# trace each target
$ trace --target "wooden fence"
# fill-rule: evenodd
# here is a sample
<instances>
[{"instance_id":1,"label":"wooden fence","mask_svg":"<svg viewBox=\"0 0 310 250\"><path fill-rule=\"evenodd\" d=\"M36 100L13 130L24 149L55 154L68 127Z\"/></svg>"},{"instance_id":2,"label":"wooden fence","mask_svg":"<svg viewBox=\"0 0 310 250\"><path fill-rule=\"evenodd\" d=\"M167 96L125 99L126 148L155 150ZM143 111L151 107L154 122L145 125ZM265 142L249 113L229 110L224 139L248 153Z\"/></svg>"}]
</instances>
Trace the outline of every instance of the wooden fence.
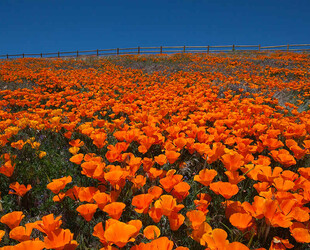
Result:
<instances>
[{"instance_id":1,"label":"wooden fence","mask_svg":"<svg viewBox=\"0 0 310 250\"><path fill-rule=\"evenodd\" d=\"M310 51L310 44L289 44L285 45L270 46L252 45L235 45L213 46L208 45L206 46L170 46L148 47L123 48L90 50L80 51L61 52L47 53L38 53L36 54L32 53L30 54L26 53L9 55L9 54L4 55L0 55L0 59L22 58L29 57L50 58L69 57L92 56L103 56L118 55L141 54L159 54L182 53L212 53L225 52L248 51L257 51L261 52L268 51L280 51L303 52Z\"/></svg>"}]
</instances>

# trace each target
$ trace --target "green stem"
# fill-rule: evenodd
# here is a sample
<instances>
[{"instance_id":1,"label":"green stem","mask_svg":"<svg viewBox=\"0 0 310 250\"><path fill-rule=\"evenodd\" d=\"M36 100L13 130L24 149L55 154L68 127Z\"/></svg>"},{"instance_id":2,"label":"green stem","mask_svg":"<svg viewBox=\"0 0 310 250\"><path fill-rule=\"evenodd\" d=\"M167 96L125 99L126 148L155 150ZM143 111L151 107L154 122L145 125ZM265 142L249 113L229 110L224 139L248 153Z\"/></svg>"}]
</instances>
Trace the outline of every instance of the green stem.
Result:
<instances>
[{"instance_id":1,"label":"green stem","mask_svg":"<svg viewBox=\"0 0 310 250\"><path fill-rule=\"evenodd\" d=\"M252 243L255 235L255 232L253 231L250 239L247 245L247 246L249 249Z\"/></svg>"}]
</instances>

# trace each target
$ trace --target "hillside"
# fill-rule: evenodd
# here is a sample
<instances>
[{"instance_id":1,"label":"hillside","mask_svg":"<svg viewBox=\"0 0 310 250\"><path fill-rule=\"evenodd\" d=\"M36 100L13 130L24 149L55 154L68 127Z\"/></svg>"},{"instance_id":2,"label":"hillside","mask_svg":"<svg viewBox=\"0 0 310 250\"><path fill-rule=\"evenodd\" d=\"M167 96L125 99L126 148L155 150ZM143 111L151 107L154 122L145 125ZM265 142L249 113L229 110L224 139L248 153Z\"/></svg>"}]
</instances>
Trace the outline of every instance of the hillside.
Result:
<instances>
[{"instance_id":1,"label":"hillside","mask_svg":"<svg viewBox=\"0 0 310 250\"><path fill-rule=\"evenodd\" d=\"M236 52L216 54L189 54L69 58L61 59L31 59L0 60L0 249L10 249L8 245L16 245L15 249L152 249L282 249L310 249L309 203L310 197L310 53L281 53Z\"/></svg>"}]
</instances>

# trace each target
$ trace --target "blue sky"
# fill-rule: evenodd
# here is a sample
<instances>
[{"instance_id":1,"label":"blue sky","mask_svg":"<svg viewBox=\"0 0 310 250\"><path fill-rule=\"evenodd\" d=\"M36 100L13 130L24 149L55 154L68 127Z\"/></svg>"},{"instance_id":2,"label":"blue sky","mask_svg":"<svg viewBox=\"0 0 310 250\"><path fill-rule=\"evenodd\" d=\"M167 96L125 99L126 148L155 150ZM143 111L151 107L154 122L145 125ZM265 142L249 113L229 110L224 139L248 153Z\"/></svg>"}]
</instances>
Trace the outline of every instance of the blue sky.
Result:
<instances>
[{"instance_id":1,"label":"blue sky","mask_svg":"<svg viewBox=\"0 0 310 250\"><path fill-rule=\"evenodd\" d=\"M0 55L10 53L33 53L84 50L145 46L200 45L260 44L265 45L275 45L292 43L310 43L310 20L309 16L310 0L171 0L142 1L102 0L0 0Z\"/></svg>"}]
</instances>

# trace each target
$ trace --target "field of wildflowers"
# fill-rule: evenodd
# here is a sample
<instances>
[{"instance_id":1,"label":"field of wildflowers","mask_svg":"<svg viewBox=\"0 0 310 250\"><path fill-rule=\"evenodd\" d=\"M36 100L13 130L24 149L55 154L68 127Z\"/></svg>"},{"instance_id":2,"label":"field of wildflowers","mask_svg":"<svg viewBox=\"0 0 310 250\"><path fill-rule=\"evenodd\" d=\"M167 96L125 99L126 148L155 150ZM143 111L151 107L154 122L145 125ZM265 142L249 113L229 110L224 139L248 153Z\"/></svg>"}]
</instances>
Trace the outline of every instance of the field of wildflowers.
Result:
<instances>
[{"instance_id":1,"label":"field of wildflowers","mask_svg":"<svg viewBox=\"0 0 310 250\"><path fill-rule=\"evenodd\" d=\"M124 56L104 58L56 59L17 59L0 61L0 249L129 249L133 250L152 249L168 250L201 249L221 250L266 249L310 249L310 110L310 55L293 53L252 53L237 54L189 54L134 56Z\"/></svg>"}]
</instances>

